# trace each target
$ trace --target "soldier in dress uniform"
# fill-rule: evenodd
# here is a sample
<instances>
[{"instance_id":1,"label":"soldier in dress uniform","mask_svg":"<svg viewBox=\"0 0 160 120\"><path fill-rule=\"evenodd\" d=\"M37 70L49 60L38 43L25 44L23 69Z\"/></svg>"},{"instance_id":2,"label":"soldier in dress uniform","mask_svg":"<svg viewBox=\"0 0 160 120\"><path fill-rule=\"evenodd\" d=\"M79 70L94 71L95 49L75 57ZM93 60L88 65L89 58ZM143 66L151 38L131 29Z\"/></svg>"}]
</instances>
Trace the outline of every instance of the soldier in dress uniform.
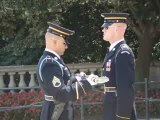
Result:
<instances>
[{"instance_id":1,"label":"soldier in dress uniform","mask_svg":"<svg viewBox=\"0 0 160 120\"><path fill-rule=\"evenodd\" d=\"M103 34L103 38L104 40L109 42L110 44L109 51L106 55L104 59L103 68L103 76L107 76L109 78L109 82L106 83L104 87L104 111L103 120L136 120L135 106L134 103L135 98L133 85L135 77L135 62L134 55L131 49L126 43L124 37L125 32L127 27L127 18L129 14L127 13L103 13L100 15L104 18L104 22L102 26L103 30L102 29Z\"/></svg>"},{"instance_id":2,"label":"soldier in dress uniform","mask_svg":"<svg viewBox=\"0 0 160 120\"><path fill-rule=\"evenodd\" d=\"M74 34L74 31L65 28L53 23L49 22L48 23L49 27L45 35L46 45L46 47L43 54L40 59L37 68L37 76L40 86L44 92L44 98L45 98L42 109L40 120L73 120L73 106L71 101L77 100L81 96L86 95L87 91L92 89L92 86L99 84L97 81L99 80L98 76L92 74L87 77L84 77L86 76L80 74L76 76L71 76L71 74L68 68L63 61L61 57L64 53L65 51L68 47L68 43L67 39L69 36ZM104 80L105 84L106 80ZM103 82L100 83L103 84Z\"/></svg>"}]
</instances>

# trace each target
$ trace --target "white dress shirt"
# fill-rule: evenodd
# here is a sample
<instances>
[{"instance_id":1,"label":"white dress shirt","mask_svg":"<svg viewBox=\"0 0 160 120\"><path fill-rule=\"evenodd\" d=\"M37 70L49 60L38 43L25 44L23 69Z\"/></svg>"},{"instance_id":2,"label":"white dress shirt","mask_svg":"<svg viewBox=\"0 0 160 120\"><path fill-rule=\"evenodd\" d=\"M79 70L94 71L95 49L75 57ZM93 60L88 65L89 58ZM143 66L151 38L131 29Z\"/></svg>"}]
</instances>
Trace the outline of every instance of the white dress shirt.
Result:
<instances>
[{"instance_id":1,"label":"white dress shirt","mask_svg":"<svg viewBox=\"0 0 160 120\"><path fill-rule=\"evenodd\" d=\"M119 43L122 41L124 41L124 37L123 39L121 39L115 42L110 45L109 50L110 51Z\"/></svg>"},{"instance_id":2,"label":"white dress shirt","mask_svg":"<svg viewBox=\"0 0 160 120\"><path fill-rule=\"evenodd\" d=\"M45 48L45 52L46 51L53 53L55 56L56 54L56 58L57 56L60 60L60 57L56 52L49 49Z\"/></svg>"}]
</instances>

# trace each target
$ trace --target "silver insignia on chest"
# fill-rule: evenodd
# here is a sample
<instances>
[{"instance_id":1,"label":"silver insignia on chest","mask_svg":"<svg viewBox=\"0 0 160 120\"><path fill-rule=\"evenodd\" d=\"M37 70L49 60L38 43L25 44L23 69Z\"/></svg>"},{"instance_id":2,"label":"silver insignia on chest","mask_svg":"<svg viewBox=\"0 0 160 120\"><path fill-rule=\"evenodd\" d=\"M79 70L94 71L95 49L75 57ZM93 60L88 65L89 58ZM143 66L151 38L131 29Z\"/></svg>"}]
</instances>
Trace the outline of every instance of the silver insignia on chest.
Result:
<instances>
[{"instance_id":1,"label":"silver insignia on chest","mask_svg":"<svg viewBox=\"0 0 160 120\"><path fill-rule=\"evenodd\" d=\"M111 59L109 59L106 63L106 71L110 71L111 69Z\"/></svg>"}]
</instances>

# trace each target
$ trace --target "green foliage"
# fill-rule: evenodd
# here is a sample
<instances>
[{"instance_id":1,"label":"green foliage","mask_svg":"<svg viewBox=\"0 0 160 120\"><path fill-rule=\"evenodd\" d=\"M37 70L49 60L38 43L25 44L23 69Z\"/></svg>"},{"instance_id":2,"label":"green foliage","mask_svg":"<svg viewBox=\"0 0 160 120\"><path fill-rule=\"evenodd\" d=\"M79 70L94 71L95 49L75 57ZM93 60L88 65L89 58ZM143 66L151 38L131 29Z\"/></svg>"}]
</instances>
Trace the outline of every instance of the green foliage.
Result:
<instances>
[{"instance_id":1,"label":"green foliage","mask_svg":"<svg viewBox=\"0 0 160 120\"><path fill-rule=\"evenodd\" d=\"M132 49L135 56L136 59L137 57L139 45L139 42L136 34L135 33L131 28L131 26L129 26L125 34L125 38L127 43Z\"/></svg>"},{"instance_id":2,"label":"green foliage","mask_svg":"<svg viewBox=\"0 0 160 120\"><path fill-rule=\"evenodd\" d=\"M153 2L153 3L149 0L147 2L141 1L142 2L135 1L129 0L131 1L121 0L117 1L113 0L106 1L102 0L64 0L66 1L58 0L51 1L49 0L33 0L35 1L27 0L1 0L0 9L0 48L0 65L14 65L37 64L40 57L45 46L44 41L44 34L48 26L47 21L55 22L67 28L75 30L76 34L69 39L70 43L69 48L64 56L65 63L69 63L88 62L98 62L102 61L107 51L108 43L104 42L102 38L101 26L103 22L103 18L99 15L103 12L117 11L126 12L126 11L132 13L131 19L134 23L138 23L140 21L136 20L134 13L137 13L136 17L141 19L141 21L146 19L149 20L155 24L159 21L158 10L154 10L154 6L159 6ZM127 41L132 48L136 56L138 52L139 42L137 39L137 32L133 31L133 24L130 24L129 29L126 34ZM154 48L153 55L154 59L159 59L159 50L157 45L158 41ZM145 9L142 9L142 6L145 6ZM129 8L125 6L131 6ZM131 3L134 7L132 8Z\"/></svg>"},{"instance_id":3,"label":"green foliage","mask_svg":"<svg viewBox=\"0 0 160 120\"><path fill-rule=\"evenodd\" d=\"M118 8L117 10L125 12L129 12L130 14L130 19L129 23L131 27L131 28L136 34L138 37L137 41L138 40L141 41L139 40L143 37L141 36L147 36L147 33L145 33L145 29L149 29L147 30L152 34L148 35L151 36L149 41L155 41L153 45L152 44L152 42L150 42L152 46L155 46L153 49L152 54L153 59L156 60L154 59L158 60L160 58L156 55L159 54L157 45L159 41L160 25L160 2L157 0L154 1L150 0L141 0L143 1L135 0L119 0L119 4L115 4L115 6L119 6L116 8ZM139 47L140 46L135 46L134 49ZM141 44L140 42L135 42L140 44Z\"/></svg>"},{"instance_id":4,"label":"green foliage","mask_svg":"<svg viewBox=\"0 0 160 120\"><path fill-rule=\"evenodd\" d=\"M109 10L110 9L105 6L108 6L107 3L101 4L103 3L98 3L90 0L88 1L87 1L80 3L78 1L68 4L68 5L64 10L61 15L61 19L60 17L59 19L62 25L68 28L75 30L75 35L70 39L70 43L68 51L64 57L65 61L70 62L77 62L75 63L82 62L93 62L102 61L102 60L105 55L104 55L106 52L106 46L107 46L104 42L102 38L102 31L101 26L103 22L103 20L100 15L103 12L108 12Z\"/></svg>"},{"instance_id":5,"label":"green foliage","mask_svg":"<svg viewBox=\"0 0 160 120\"><path fill-rule=\"evenodd\" d=\"M153 55L152 59L155 60L160 60L160 42L158 42L154 45L153 50L152 57Z\"/></svg>"},{"instance_id":6,"label":"green foliage","mask_svg":"<svg viewBox=\"0 0 160 120\"><path fill-rule=\"evenodd\" d=\"M11 65L32 64L36 64L44 48L44 34L48 26L46 21L53 21L65 26L65 27L74 29L76 32L75 36L70 41L71 45L69 47L68 51L64 57L66 62L90 62L90 61L94 62L99 61L103 59L106 48L103 44L102 36L101 31L101 25L103 21L99 13L108 11L107 4L101 4L95 1L75 1L56 1L52 2L48 0L33 1L23 0L19 1L3 0L2 4L0 9L2 13L0 17L2 18L0 27L3 31L0 34L1 39L0 43L2 47L0 50L0 55L1 65Z\"/></svg>"},{"instance_id":7,"label":"green foliage","mask_svg":"<svg viewBox=\"0 0 160 120\"><path fill-rule=\"evenodd\" d=\"M1 65L14 65L29 64L33 64L37 63L39 57L42 52L42 48L44 48L44 32L46 31L47 25L47 21L52 21L50 20L56 19L55 12L59 12L60 8L56 9L57 6L53 7L53 6L56 2L55 0L54 2L43 0L39 1L37 0L33 1L23 0L19 1L3 0L1 5L0 8L0 12L2 13L0 16L1 21L0 28L2 30L0 33L1 42L0 43L2 47L0 50L0 55Z\"/></svg>"},{"instance_id":8,"label":"green foliage","mask_svg":"<svg viewBox=\"0 0 160 120\"><path fill-rule=\"evenodd\" d=\"M145 77L146 78L149 78L149 69L151 60L158 60L159 58L158 48L155 46L154 48L154 44L157 44L159 39L160 29L160 1L156 0L152 1L153 0L141 0L143 1L135 0L119 0L119 4L115 3L114 4L115 8L117 11L126 12L130 13L129 26L130 24L131 28L135 33L137 37L138 42L133 42L135 47L136 45L137 47L137 53L136 58L137 56L136 67L136 80L139 81L143 81ZM155 52L156 50L156 54Z\"/></svg>"}]
</instances>

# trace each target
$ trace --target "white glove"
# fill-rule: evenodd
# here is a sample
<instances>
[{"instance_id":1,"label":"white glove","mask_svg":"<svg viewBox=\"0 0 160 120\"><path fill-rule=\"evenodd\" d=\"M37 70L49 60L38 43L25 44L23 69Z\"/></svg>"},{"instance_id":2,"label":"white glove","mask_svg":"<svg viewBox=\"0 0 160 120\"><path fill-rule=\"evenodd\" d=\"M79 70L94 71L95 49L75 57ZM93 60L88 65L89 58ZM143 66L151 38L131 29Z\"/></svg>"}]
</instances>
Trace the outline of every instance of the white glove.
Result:
<instances>
[{"instance_id":1,"label":"white glove","mask_svg":"<svg viewBox=\"0 0 160 120\"><path fill-rule=\"evenodd\" d=\"M85 77L86 77L86 74L84 72L80 72L80 73L75 74L76 76Z\"/></svg>"},{"instance_id":2,"label":"white glove","mask_svg":"<svg viewBox=\"0 0 160 120\"><path fill-rule=\"evenodd\" d=\"M97 85L96 79L97 81L98 77L99 76L92 74L90 75L86 78L87 80L91 85L92 86Z\"/></svg>"},{"instance_id":3,"label":"white glove","mask_svg":"<svg viewBox=\"0 0 160 120\"><path fill-rule=\"evenodd\" d=\"M100 85L105 83L109 81L109 78L104 76L103 77L99 77L96 75L92 74L87 77L89 78L86 78L91 85L91 86Z\"/></svg>"},{"instance_id":4,"label":"white glove","mask_svg":"<svg viewBox=\"0 0 160 120\"><path fill-rule=\"evenodd\" d=\"M82 77L86 77L87 76L84 72L80 72L80 76Z\"/></svg>"},{"instance_id":5,"label":"white glove","mask_svg":"<svg viewBox=\"0 0 160 120\"><path fill-rule=\"evenodd\" d=\"M84 78L86 78L86 74L84 72L80 72L80 73L75 74L75 76L78 82L79 81L80 81Z\"/></svg>"},{"instance_id":6,"label":"white glove","mask_svg":"<svg viewBox=\"0 0 160 120\"><path fill-rule=\"evenodd\" d=\"M75 76L75 77L78 82L82 80L82 77L78 75Z\"/></svg>"}]
</instances>

